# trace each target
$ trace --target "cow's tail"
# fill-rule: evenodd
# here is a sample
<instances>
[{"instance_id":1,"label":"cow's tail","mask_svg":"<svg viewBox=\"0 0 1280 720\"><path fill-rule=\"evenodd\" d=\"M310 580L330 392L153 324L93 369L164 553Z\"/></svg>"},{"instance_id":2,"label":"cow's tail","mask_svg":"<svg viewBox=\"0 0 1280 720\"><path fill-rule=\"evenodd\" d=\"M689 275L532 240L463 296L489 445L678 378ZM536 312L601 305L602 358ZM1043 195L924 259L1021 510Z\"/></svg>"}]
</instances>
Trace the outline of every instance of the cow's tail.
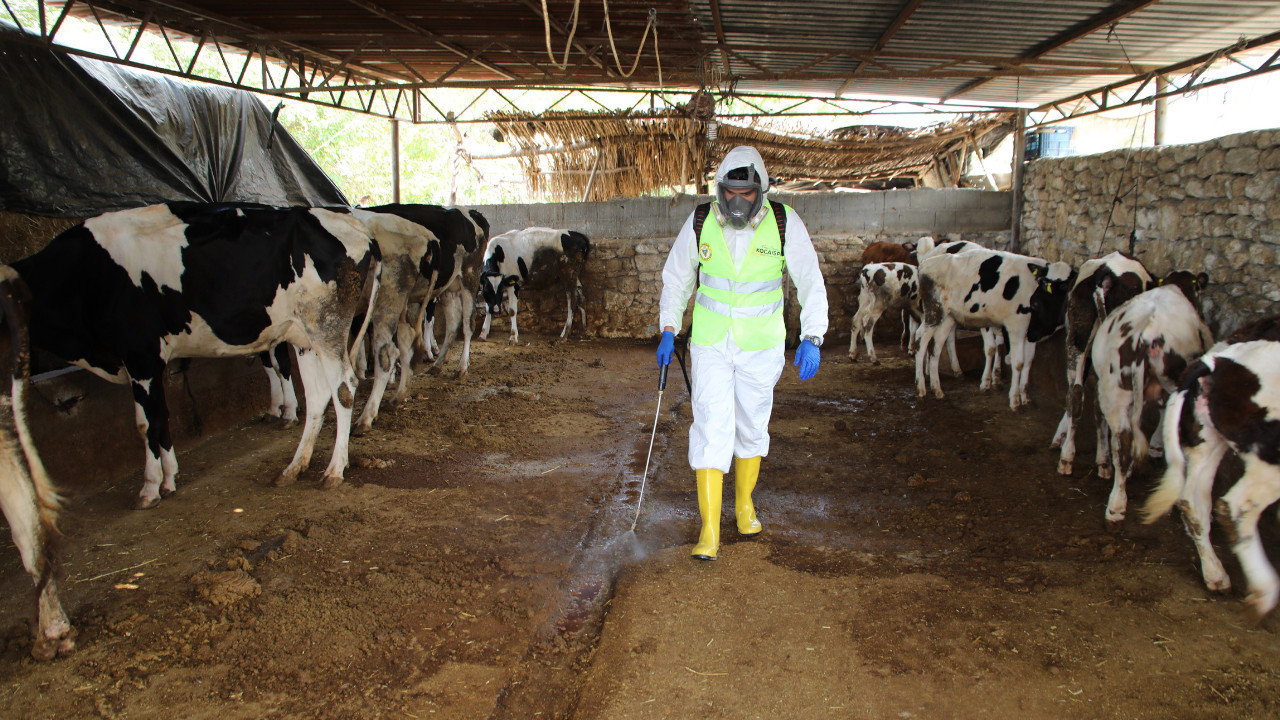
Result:
<instances>
[{"instance_id":1,"label":"cow's tail","mask_svg":"<svg viewBox=\"0 0 1280 720\"><path fill-rule=\"evenodd\" d=\"M1143 508L1143 522L1149 524L1168 513L1181 497L1186 480L1186 461L1180 441L1180 424L1187 391L1181 390L1169 396L1164 411L1162 431L1165 445L1166 470L1157 487L1148 498Z\"/></svg>"},{"instance_id":2,"label":"cow's tail","mask_svg":"<svg viewBox=\"0 0 1280 720\"><path fill-rule=\"evenodd\" d=\"M348 359L353 357L363 341L364 337L373 315L374 305L380 285L382 268L382 262L380 254L375 253L371 262L368 275L371 281L371 286L366 309L364 313L364 318L352 342L348 348L347 355Z\"/></svg>"},{"instance_id":3,"label":"cow's tail","mask_svg":"<svg viewBox=\"0 0 1280 720\"><path fill-rule=\"evenodd\" d=\"M30 298L29 289L13 269L7 266L0 266L0 314L4 323L10 326L12 336L11 349L12 372L11 385L11 399L14 424L33 486L39 519L44 539L50 541L60 536L57 526L58 515L63 505L63 500L54 487L38 454L28 426L25 405L26 392L29 387L30 355L27 308ZM52 569L50 561L44 569L41 586Z\"/></svg>"}]
</instances>

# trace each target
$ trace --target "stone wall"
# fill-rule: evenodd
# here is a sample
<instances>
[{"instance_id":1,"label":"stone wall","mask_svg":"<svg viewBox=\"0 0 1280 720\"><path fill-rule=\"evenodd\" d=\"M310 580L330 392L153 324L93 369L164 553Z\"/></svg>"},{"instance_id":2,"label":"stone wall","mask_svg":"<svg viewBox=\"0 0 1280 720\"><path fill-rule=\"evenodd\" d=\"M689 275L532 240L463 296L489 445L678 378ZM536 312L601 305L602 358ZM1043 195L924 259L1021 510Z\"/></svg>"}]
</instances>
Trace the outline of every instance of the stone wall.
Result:
<instances>
[{"instance_id":1,"label":"stone wall","mask_svg":"<svg viewBox=\"0 0 1280 720\"><path fill-rule=\"evenodd\" d=\"M1130 250L1130 232L1134 233L1133 251L1155 275L1181 269L1207 272L1211 282L1203 297L1205 320L1219 337L1255 317L1280 311L1276 261L1280 245L1280 129L1225 136L1205 143L1119 151L1090 156L1036 160L1026 166L1022 253L1075 263L1116 250Z\"/></svg>"},{"instance_id":2,"label":"stone wall","mask_svg":"<svg viewBox=\"0 0 1280 720\"><path fill-rule=\"evenodd\" d=\"M673 197L628 199L602 203L477 206L490 222L493 234L527 226L546 226L579 229L593 240L593 248L584 279L588 336L649 338L658 334L657 321L662 269L676 234L698 203L710 200L705 196L677 196ZM940 239L969 239L995 247L1007 247L1011 201L1008 193L970 190L938 190L925 189L864 193L821 193L773 196L796 209L812 235L828 290L830 327L828 341L848 343L852 313L856 308L856 280L863 246L874 241L904 242L929 233ZM558 335L565 321L566 299L525 293L521 297L520 328ZM789 292L788 327L794 337L798 329L799 306ZM494 338L506 338L506 322L495 321Z\"/></svg>"}]
</instances>

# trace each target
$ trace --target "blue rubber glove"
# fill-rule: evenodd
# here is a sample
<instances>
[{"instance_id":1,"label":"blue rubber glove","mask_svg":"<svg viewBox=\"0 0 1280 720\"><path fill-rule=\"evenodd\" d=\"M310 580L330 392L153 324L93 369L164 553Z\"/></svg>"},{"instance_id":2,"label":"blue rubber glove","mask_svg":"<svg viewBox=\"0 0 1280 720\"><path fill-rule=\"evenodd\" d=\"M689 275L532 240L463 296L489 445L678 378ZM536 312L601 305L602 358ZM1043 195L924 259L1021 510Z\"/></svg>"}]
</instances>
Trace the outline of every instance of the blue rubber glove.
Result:
<instances>
[{"instance_id":1,"label":"blue rubber glove","mask_svg":"<svg viewBox=\"0 0 1280 720\"><path fill-rule=\"evenodd\" d=\"M674 351L674 334L670 331L664 331L657 350L657 362L660 367L668 365L672 359Z\"/></svg>"},{"instance_id":2,"label":"blue rubber glove","mask_svg":"<svg viewBox=\"0 0 1280 720\"><path fill-rule=\"evenodd\" d=\"M808 340L803 340L797 350L794 365L799 367L799 380L804 381L814 377L820 365L820 349Z\"/></svg>"}]
</instances>

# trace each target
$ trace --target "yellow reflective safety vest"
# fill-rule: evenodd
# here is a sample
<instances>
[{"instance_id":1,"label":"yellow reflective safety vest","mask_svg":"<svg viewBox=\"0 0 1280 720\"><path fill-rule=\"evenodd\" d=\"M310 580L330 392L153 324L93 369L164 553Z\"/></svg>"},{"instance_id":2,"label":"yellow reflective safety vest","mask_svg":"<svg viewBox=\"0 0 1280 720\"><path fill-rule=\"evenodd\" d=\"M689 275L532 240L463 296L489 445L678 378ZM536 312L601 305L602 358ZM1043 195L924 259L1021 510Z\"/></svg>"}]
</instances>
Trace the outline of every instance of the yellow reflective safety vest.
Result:
<instances>
[{"instance_id":1,"label":"yellow reflective safety vest","mask_svg":"<svg viewBox=\"0 0 1280 720\"><path fill-rule=\"evenodd\" d=\"M702 223L698 239L700 265L699 284L692 317L691 342L702 345L716 345L732 330L735 345L744 350L762 350L784 343L785 329L783 317L783 275L785 266L780 226L785 227L785 220L775 216L788 207L778 202L769 202L769 214L757 226L750 246L739 269L735 266L720 225L716 221Z\"/></svg>"}]
</instances>

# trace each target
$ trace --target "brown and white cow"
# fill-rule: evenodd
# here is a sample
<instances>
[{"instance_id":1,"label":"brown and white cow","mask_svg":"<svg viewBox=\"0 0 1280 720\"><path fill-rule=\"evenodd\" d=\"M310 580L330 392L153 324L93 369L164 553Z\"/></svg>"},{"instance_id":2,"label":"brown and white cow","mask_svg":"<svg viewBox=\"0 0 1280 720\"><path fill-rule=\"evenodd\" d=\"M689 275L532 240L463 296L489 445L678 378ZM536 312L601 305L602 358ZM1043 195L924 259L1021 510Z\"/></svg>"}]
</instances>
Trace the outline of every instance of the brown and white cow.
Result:
<instances>
[{"instance_id":1,"label":"brown and white cow","mask_svg":"<svg viewBox=\"0 0 1280 720\"><path fill-rule=\"evenodd\" d=\"M1180 508L1187 533L1192 537L1199 554L1203 579L1209 590L1228 591L1231 583L1209 540L1211 493L1219 464L1228 448L1242 457L1245 473L1216 504L1216 520L1227 531L1246 578L1249 591L1244 601L1258 619L1272 611L1280 598L1280 581L1264 550L1256 527L1261 513L1280 498L1280 342L1267 339L1215 346L1190 367L1164 409L1164 423L1167 471L1144 507L1145 522L1151 522L1167 513L1175 504Z\"/></svg>"},{"instance_id":2,"label":"brown and white cow","mask_svg":"<svg viewBox=\"0 0 1280 720\"><path fill-rule=\"evenodd\" d=\"M307 402L305 428L293 459L275 482L292 483L309 463L330 399L334 402L337 425L333 455L323 477L323 487L340 485L348 460L349 433L356 386L347 341L353 317L367 308L376 291L381 265L377 246L363 224L346 212L314 208L278 208L249 204L173 203L106 213L64 231L39 252L12 264L32 292L31 343L110 381L132 386L139 428L146 446L145 481L136 506L147 509L175 490L178 467L169 430L162 376L170 358L253 355L285 341L294 346Z\"/></svg>"},{"instance_id":3,"label":"brown and white cow","mask_svg":"<svg viewBox=\"0 0 1280 720\"><path fill-rule=\"evenodd\" d=\"M932 236L923 236L915 242L905 242L901 244L884 241L873 242L865 246L860 262L863 266L893 262L906 263L914 265L919 264L917 258L922 258L934 248L935 240Z\"/></svg>"},{"instance_id":4,"label":"brown and white cow","mask_svg":"<svg viewBox=\"0 0 1280 720\"><path fill-rule=\"evenodd\" d=\"M1148 441L1140 425L1143 410L1148 402L1159 401L1176 390L1178 379L1187 366L1207 350L1213 342L1212 334L1199 316L1196 292L1208 278L1195 279L1188 273L1174 273L1169 284L1141 293L1112 312L1097 330L1090 353L1091 366L1097 377L1097 402L1101 418L1098 424L1097 463L1099 477L1114 479L1104 518L1114 528L1124 521L1127 505L1126 484L1134 469L1148 454Z\"/></svg>"},{"instance_id":5,"label":"brown and white cow","mask_svg":"<svg viewBox=\"0 0 1280 720\"><path fill-rule=\"evenodd\" d=\"M974 328L1003 328L1009 336L1011 368L1010 407L1016 410L1028 403L1026 387L1036 342L1051 335L1061 327L1066 297L1074 273L1070 265L1001 251L974 249L954 254L936 253L920 263L920 286L923 320L916 360L917 393L922 398L926 393L926 364L936 398L943 398L938 375L941 348L948 335L958 326Z\"/></svg>"},{"instance_id":6,"label":"brown and white cow","mask_svg":"<svg viewBox=\"0 0 1280 720\"><path fill-rule=\"evenodd\" d=\"M1113 252L1103 257L1086 261L1082 266L1068 298L1066 313L1066 370L1068 387L1064 411L1051 446L1061 448L1058 472L1064 475L1072 474L1075 452L1075 438L1084 402L1084 389L1091 345L1098 328L1110 312L1153 285L1152 276L1140 261L1123 253Z\"/></svg>"},{"instance_id":7,"label":"brown and white cow","mask_svg":"<svg viewBox=\"0 0 1280 720\"><path fill-rule=\"evenodd\" d=\"M479 336L481 340L487 339L493 315L504 312L510 315L511 331L508 344L518 343L517 315L519 294L522 288L537 290L553 286L559 286L566 295L568 314L560 339L566 338L572 327L576 308L582 317L582 327L586 327L585 296L580 279L590 253L590 242L586 235L572 230L532 227L500 234L491 239L485 252L480 288L485 307L485 319Z\"/></svg>"}]
</instances>

